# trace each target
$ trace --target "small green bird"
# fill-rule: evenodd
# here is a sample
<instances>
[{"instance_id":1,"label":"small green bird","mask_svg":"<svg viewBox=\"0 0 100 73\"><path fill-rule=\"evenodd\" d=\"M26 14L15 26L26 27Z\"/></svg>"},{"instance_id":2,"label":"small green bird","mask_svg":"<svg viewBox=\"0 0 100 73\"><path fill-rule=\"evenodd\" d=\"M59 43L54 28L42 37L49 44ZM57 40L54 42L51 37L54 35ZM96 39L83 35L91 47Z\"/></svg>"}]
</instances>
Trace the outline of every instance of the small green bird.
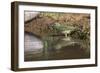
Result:
<instances>
[{"instance_id":1,"label":"small green bird","mask_svg":"<svg viewBox=\"0 0 100 73\"><path fill-rule=\"evenodd\" d=\"M72 32L71 31L75 30L76 28L72 26L65 26L58 23L56 23L52 26L54 30L55 28L57 31L62 33L65 34L66 38L68 34Z\"/></svg>"}]
</instances>

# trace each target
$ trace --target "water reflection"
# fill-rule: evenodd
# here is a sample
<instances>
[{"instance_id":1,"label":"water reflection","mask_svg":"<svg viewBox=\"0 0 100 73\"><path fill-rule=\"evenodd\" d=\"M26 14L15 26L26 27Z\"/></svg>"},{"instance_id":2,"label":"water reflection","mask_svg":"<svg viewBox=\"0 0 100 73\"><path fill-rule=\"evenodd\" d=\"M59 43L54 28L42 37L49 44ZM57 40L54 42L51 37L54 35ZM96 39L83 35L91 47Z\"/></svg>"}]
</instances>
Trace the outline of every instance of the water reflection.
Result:
<instances>
[{"instance_id":1,"label":"water reflection","mask_svg":"<svg viewBox=\"0 0 100 73\"><path fill-rule=\"evenodd\" d=\"M46 36L41 39L43 40L38 39L38 38L31 34L31 35L27 33L27 35L25 32L25 55L24 53L25 57L25 61L30 61L45 60L54 60L69 59L76 59L89 58L90 56L89 44L85 41L76 39L72 39L71 37L59 36Z\"/></svg>"}]
</instances>

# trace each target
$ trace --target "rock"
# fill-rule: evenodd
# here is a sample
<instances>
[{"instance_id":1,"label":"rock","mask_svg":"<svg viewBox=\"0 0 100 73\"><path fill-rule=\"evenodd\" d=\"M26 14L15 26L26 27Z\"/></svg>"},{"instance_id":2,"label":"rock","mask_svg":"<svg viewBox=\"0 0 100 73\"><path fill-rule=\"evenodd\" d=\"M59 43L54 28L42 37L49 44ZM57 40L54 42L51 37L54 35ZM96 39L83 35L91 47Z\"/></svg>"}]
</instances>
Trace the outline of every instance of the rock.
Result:
<instances>
[{"instance_id":1,"label":"rock","mask_svg":"<svg viewBox=\"0 0 100 73\"><path fill-rule=\"evenodd\" d=\"M25 52L29 52L30 51L31 52L32 51L36 53L38 52L42 52L43 48L43 42L39 39L31 34L25 33Z\"/></svg>"}]
</instances>

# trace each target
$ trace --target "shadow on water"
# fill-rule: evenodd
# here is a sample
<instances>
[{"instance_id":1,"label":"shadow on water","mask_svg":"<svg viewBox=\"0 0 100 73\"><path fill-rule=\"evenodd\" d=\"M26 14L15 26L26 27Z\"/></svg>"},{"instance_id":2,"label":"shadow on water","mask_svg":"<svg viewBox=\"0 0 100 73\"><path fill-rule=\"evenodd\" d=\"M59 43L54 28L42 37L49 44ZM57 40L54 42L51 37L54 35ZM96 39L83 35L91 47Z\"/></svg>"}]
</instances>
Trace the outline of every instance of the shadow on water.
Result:
<instances>
[{"instance_id":1,"label":"shadow on water","mask_svg":"<svg viewBox=\"0 0 100 73\"><path fill-rule=\"evenodd\" d=\"M90 58L90 52L89 45L87 45L86 41L75 39L73 39L69 37L66 38L65 36L47 36L42 38L42 40L39 39L31 34L31 35L27 33L25 33L25 48L26 50L24 52L24 60L27 61L33 61L48 60L54 60L69 59L79 59Z\"/></svg>"}]
</instances>

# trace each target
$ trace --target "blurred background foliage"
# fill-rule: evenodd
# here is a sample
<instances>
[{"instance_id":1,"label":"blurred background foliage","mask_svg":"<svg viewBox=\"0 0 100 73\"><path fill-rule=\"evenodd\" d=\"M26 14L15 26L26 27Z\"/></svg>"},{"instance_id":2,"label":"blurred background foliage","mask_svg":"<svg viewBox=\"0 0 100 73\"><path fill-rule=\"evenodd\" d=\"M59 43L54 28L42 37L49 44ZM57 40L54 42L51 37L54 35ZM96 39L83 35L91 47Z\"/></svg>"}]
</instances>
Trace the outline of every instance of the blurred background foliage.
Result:
<instances>
[{"instance_id":1,"label":"blurred background foliage","mask_svg":"<svg viewBox=\"0 0 100 73\"><path fill-rule=\"evenodd\" d=\"M90 15L89 14L75 13L54 13L50 12L52 13L48 12L44 12L46 13L42 12L38 15L41 17L47 17L53 19L55 21L53 25L52 23L50 27L49 25L51 32L57 32L57 33L61 31L64 31L65 30L69 28L70 30L71 30L73 31L70 33L71 38L72 37L75 38L84 39L82 40L87 39L89 39L90 33ZM68 27L70 26L70 27L74 27L77 29L72 28L74 29L71 29Z\"/></svg>"},{"instance_id":2,"label":"blurred background foliage","mask_svg":"<svg viewBox=\"0 0 100 73\"><path fill-rule=\"evenodd\" d=\"M83 40L88 39L89 41L90 35L90 14L76 13L66 13L50 12L40 12L35 18L32 22L29 23L27 23L31 25L27 25L26 23L25 27L25 31L31 32L41 37L49 35L53 35L62 34L61 32L65 30L66 30L70 29L71 31L69 35L70 36L74 38L82 39Z\"/></svg>"}]
</instances>

